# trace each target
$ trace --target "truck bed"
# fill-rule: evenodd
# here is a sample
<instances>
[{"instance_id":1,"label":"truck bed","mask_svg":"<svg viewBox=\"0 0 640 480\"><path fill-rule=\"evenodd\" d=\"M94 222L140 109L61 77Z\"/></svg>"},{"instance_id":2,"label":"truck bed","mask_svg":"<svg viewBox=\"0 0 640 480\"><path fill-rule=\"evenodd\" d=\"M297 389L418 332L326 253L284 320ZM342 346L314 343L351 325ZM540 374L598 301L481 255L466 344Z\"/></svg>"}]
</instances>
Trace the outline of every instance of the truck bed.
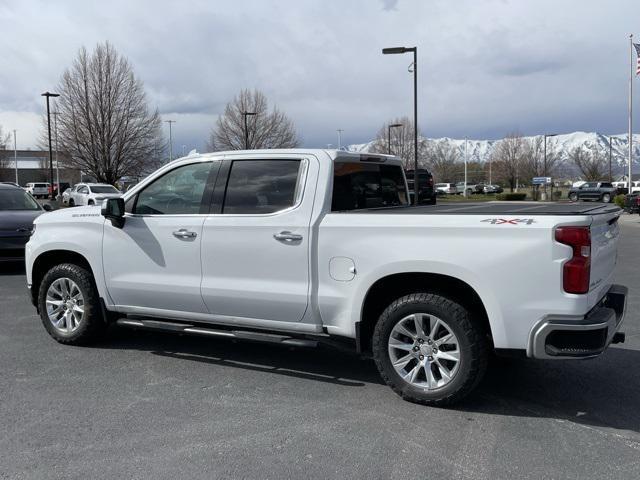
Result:
<instances>
[{"instance_id":1,"label":"truck bed","mask_svg":"<svg viewBox=\"0 0 640 480\"><path fill-rule=\"evenodd\" d=\"M347 211L343 213L376 213L408 215L406 214L429 215L542 215L565 216L610 214L620 210L615 204L593 203L551 203L529 202L504 202L455 203L442 203L435 205L391 207L366 209Z\"/></svg>"}]
</instances>

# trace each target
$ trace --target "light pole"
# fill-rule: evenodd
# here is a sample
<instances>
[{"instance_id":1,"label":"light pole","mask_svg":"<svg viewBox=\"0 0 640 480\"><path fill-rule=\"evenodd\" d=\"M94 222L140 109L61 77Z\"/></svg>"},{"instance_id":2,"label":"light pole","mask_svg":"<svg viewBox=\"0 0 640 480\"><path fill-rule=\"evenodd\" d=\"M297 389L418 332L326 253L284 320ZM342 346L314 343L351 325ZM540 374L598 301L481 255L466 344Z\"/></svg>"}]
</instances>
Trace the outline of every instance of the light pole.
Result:
<instances>
[{"instance_id":1,"label":"light pole","mask_svg":"<svg viewBox=\"0 0 640 480\"><path fill-rule=\"evenodd\" d=\"M556 133L552 133L554 134L544 134L544 160L543 171L545 179L544 188L541 196L543 201L547 201L547 184L546 180L547 174L547 138L549 137L553 137L559 135Z\"/></svg>"},{"instance_id":2,"label":"light pole","mask_svg":"<svg viewBox=\"0 0 640 480\"><path fill-rule=\"evenodd\" d=\"M14 128L13 132L14 136L14 162L16 181L16 185L17 183L19 186L18 174L17 151L16 131Z\"/></svg>"},{"instance_id":3,"label":"light pole","mask_svg":"<svg viewBox=\"0 0 640 480\"><path fill-rule=\"evenodd\" d=\"M468 193L467 190L467 181L468 177L467 172L467 145L468 141L466 136L465 138L464 159L464 197L466 198Z\"/></svg>"},{"instance_id":4,"label":"light pole","mask_svg":"<svg viewBox=\"0 0 640 480\"><path fill-rule=\"evenodd\" d=\"M402 54L410 52L413 52L413 61L414 87L414 168L415 172L414 179L414 204L418 205L419 190L418 161L418 135L417 112L417 47L393 47L391 48L384 48L382 51L383 54Z\"/></svg>"},{"instance_id":5,"label":"light pole","mask_svg":"<svg viewBox=\"0 0 640 480\"><path fill-rule=\"evenodd\" d=\"M54 93L47 92L40 95L46 97L47 114L48 130L49 161L50 178L51 192L51 200L53 200L53 170L52 147L51 133L50 110L50 97L58 97L61 95Z\"/></svg>"},{"instance_id":6,"label":"light pole","mask_svg":"<svg viewBox=\"0 0 640 480\"><path fill-rule=\"evenodd\" d=\"M177 122L174 120L165 120L166 124L167 122L169 126L170 146L169 157L169 161L171 162L173 158L172 143L172 124Z\"/></svg>"},{"instance_id":7,"label":"light pole","mask_svg":"<svg viewBox=\"0 0 640 480\"><path fill-rule=\"evenodd\" d=\"M609 135L609 182L613 181L612 180L612 137L613 136Z\"/></svg>"},{"instance_id":8,"label":"light pole","mask_svg":"<svg viewBox=\"0 0 640 480\"><path fill-rule=\"evenodd\" d=\"M338 150L341 150L341 145L342 135L341 135L344 130L342 129L337 129L338 145Z\"/></svg>"},{"instance_id":9,"label":"light pole","mask_svg":"<svg viewBox=\"0 0 640 480\"><path fill-rule=\"evenodd\" d=\"M244 124L245 144L245 150L249 150L249 136L248 131L247 116L254 116L258 114L256 112L252 112L244 111L242 114L244 118Z\"/></svg>"},{"instance_id":10,"label":"light pole","mask_svg":"<svg viewBox=\"0 0 640 480\"><path fill-rule=\"evenodd\" d=\"M60 113L56 111L51 114L54 116L54 125L55 147L55 151L56 173L56 180L58 191L58 196L60 193L60 180L59 171L58 148L58 141L57 122L57 118Z\"/></svg>"},{"instance_id":11,"label":"light pole","mask_svg":"<svg viewBox=\"0 0 640 480\"><path fill-rule=\"evenodd\" d=\"M392 155L391 148L391 129L394 128L402 127L404 125L400 123L394 123L396 124L392 124L388 125L388 154ZM417 170L416 173L417 175Z\"/></svg>"}]
</instances>

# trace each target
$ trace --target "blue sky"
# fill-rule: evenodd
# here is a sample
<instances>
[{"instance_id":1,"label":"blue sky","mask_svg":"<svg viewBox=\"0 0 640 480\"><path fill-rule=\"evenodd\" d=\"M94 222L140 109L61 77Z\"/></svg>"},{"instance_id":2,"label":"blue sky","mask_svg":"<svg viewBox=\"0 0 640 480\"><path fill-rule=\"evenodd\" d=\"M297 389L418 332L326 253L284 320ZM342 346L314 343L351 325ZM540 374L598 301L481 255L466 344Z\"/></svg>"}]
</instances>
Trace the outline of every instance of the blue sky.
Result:
<instances>
[{"instance_id":1,"label":"blue sky","mask_svg":"<svg viewBox=\"0 0 640 480\"><path fill-rule=\"evenodd\" d=\"M137 76L143 80L151 107L157 107L165 119L174 119L174 151L195 148L202 151L212 125L226 103L242 88L257 88L294 120L305 146L316 147L336 142L336 129L343 128L343 144L368 142L388 118L412 114L412 82L409 55L382 56L381 47L400 45L419 46L419 123L422 133L430 137L498 138L515 129L525 134L582 130L618 134L627 130L628 36L635 29L640 42L640 4L637 0L591 1L422 0L224 1L72 1L0 0L0 22L3 26L0 61L0 124L7 130L18 129L18 147L34 147L44 103L39 93L53 89L81 46L91 47L107 39L132 62ZM640 100L640 81L636 80L636 98Z\"/></svg>"}]
</instances>

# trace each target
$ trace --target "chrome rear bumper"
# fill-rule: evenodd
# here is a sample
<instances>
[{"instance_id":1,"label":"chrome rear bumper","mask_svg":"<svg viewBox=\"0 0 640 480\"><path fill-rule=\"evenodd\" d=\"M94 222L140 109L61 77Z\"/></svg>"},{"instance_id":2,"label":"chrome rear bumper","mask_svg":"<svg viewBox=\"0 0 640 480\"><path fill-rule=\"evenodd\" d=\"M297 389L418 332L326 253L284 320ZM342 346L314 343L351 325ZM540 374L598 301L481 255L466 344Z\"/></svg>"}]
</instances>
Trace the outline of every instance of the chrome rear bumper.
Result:
<instances>
[{"instance_id":1,"label":"chrome rear bumper","mask_svg":"<svg viewBox=\"0 0 640 480\"><path fill-rule=\"evenodd\" d=\"M626 308L628 289L621 285L612 285L603 299L585 317L554 315L548 316L534 326L530 334L527 350L527 356L540 359L569 359L592 358L601 354L613 340L623 321Z\"/></svg>"}]
</instances>

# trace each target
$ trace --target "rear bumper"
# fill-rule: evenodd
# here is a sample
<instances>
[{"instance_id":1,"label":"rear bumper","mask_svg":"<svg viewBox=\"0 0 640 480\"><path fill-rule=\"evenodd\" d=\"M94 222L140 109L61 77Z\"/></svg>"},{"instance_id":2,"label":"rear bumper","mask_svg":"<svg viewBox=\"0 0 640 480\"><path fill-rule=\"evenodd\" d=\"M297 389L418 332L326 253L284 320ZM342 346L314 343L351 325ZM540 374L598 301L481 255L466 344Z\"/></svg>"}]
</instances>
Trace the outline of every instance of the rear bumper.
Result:
<instances>
[{"instance_id":1,"label":"rear bumper","mask_svg":"<svg viewBox=\"0 0 640 480\"><path fill-rule=\"evenodd\" d=\"M527 356L540 359L566 359L591 358L600 355L609 345L622 324L626 308L628 289L620 285L613 285L602 300L586 315L582 317L557 315L549 315L535 325L530 334L527 351Z\"/></svg>"}]
</instances>

